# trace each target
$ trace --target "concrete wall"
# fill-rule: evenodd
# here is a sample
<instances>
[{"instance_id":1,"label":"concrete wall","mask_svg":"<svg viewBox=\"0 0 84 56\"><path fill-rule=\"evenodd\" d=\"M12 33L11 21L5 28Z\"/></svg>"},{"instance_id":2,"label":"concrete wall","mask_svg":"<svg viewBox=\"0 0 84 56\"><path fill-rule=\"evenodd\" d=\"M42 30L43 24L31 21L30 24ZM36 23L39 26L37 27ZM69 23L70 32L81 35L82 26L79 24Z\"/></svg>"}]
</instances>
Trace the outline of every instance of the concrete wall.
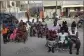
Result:
<instances>
[{"instance_id":1,"label":"concrete wall","mask_svg":"<svg viewBox=\"0 0 84 56\"><path fill-rule=\"evenodd\" d=\"M44 13L44 17L49 16L47 17L52 18L53 16L54 11L55 13L55 9L45 9ZM57 15L61 16L61 14L59 13L61 13L59 8L58 10L57 8Z\"/></svg>"},{"instance_id":2,"label":"concrete wall","mask_svg":"<svg viewBox=\"0 0 84 56\"><path fill-rule=\"evenodd\" d=\"M74 16L76 13L77 12L74 7L71 7L69 13L71 16ZM83 7L80 7L80 12L84 11L83 10ZM65 10L67 9L65 8L63 8L63 10L65 13L66 14Z\"/></svg>"},{"instance_id":3,"label":"concrete wall","mask_svg":"<svg viewBox=\"0 0 84 56\"><path fill-rule=\"evenodd\" d=\"M43 6L56 6L56 1L43 1ZM62 1L57 1L57 5L59 6L62 5Z\"/></svg>"},{"instance_id":4,"label":"concrete wall","mask_svg":"<svg viewBox=\"0 0 84 56\"><path fill-rule=\"evenodd\" d=\"M77 1L63 1L63 5L83 5L83 1L79 1L81 0Z\"/></svg>"},{"instance_id":5,"label":"concrete wall","mask_svg":"<svg viewBox=\"0 0 84 56\"><path fill-rule=\"evenodd\" d=\"M83 5L83 1L57 1L57 5L59 6L62 5L60 6L69 5ZM46 6L56 6L56 1L43 1L43 5Z\"/></svg>"},{"instance_id":6,"label":"concrete wall","mask_svg":"<svg viewBox=\"0 0 84 56\"><path fill-rule=\"evenodd\" d=\"M5 2L1 1L0 2L0 12L4 12L6 9L6 2L4 1Z\"/></svg>"},{"instance_id":7,"label":"concrete wall","mask_svg":"<svg viewBox=\"0 0 84 56\"><path fill-rule=\"evenodd\" d=\"M61 6L61 10L57 9L57 13L60 17L61 14L59 13L64 12L66 11L66 7L64 6L72 6L70 5L76 6L74 5L81 7L79 5L82 5L83 7L83 1L57 1L57 6ZM56 6L56 1L43 1L43 6L45 7L52 6ZM56 10L54 9L55 10L51 9L46 9L44 16L45 14L45 18L47 14L50 18L51 17L53 16L51 14ZM76 13L73 13L77 11L74 10L74 6L72 9L71 7L69 13L73 14L72 15ZM83 10L82 6L80 10L80 11L84 11ZM69 14L68 13L68 15L69 15Z\"/></svg>"}]
</instances>

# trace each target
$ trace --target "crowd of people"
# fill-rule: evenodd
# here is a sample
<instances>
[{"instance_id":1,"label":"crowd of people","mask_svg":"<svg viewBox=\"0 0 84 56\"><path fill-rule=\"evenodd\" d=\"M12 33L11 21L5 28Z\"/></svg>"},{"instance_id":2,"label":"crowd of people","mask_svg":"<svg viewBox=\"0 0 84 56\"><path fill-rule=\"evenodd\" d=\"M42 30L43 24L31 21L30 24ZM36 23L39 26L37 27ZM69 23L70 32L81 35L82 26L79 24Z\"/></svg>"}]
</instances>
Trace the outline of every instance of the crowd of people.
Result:
<instances>
[{"instance_id":1,"label":"crowd of people","mask_svg":"<svg viewBox=\"0 0 84 56\"><path fill-rule=\"evenodd\" d=\"M54 23L54 25L50 30L49 27L46 35L46 41L47 39L46 45L48 48L48 52L52 51L54 53L55 48L59 47L57 48L60 50L64 50L68 48L69 48L69 53L72 54L73 43L74 45L75 43L75 47L77 51L76 53L78 56L79 52L80 46L81 45L78 34L77 27L75 21L72 22L70 30L69 28L66 21L65 22L63 21L62 25L58 25L56 20Z\"/></svg>"},{"instance_id":2,"label":"crowd of people","mask_svg":"<svg viewBox=\"0 0 84 56\"><path fill-rule=\"evenodd\" d=\"M54 53L55 48L59 47L57 48L60 50L64 50L68 48L69 48L69 53L72 54L73 43L74 45L75 43L75 47L77 51L76 53L78 56L80 47L81 44L79 38L77 29L77 25L75 21L72 22L71 27L72 28L69 28L66 21L62 21L64 22L62 24L58 24L56 19L54 20L53 25L53 26L50 25L49 27L46 22L43 20L41 21L43 22L41 22L37 20L37 23L36 21L35 23L33 18L30 29L30 34L31 38L33 35L34 37L37 36L38 38L42 38L46 37L46 42L45 46L48 47L48 52L52 51Z\"/></svg>"},{"instance_id":3,"label":"crowd of people","mask_svg":"<svg viewBox=\"0 0 84 56\"><path fill-rule=\"evenodd\" d=\"M45 21L43 19L41 23L38 19L37 22L36 21L35 23L33 18L32 22L28 22L29 26L30 24L30 30L29 28L30 32L28 36L28 32L26 28L27 27L27 23L23 22L23 20L19 21L21 22L15 21L14 22L14 23L9 22L8 24L3 24L2 34L3 36L3 40L4 44L5 44L10 41L19 41L17 42L23 41L25 43L27 39L27 38L30 34L30 37L35 36L33 37L38 36L36 37L41 38L46 37L46 44L45 44L47 48L48 46L48 52L52 51L54 53L55 48L57 48L57 47L62 50L68 48L69 48L69 53L72 54L72 48L74 43L75 45L75 47L77 51L76 53L78 56L80 47L80 42L78 34L77 27L75 21L72 22L70 31L69 32L68 26L66 21L63 21L63 23L61 25L57 23L57 22L56 18L53 23L53 26L49 27Z\"/></svg>"},{"instance_id":4,"label":"crowd of people","mask_svg":"<svg viewBox=\"0 0 84 56\"><path fill-rule=\"evenodd\" d=\"M3 21L2 28L3 26L3 28L1 32L3 37L3 41L5 45L7 42L14 41L18 41L18 42L22 39L23 39L25 43L25 39L23 38L27 37L27 33L26 26L27 26L25 22L24 23L22 19L20 22L17 20L14 21L10 21L6 22L8 21ZM26 37L25 35L26 33Z\"/></svg>"},{"instance_id":5,"label":"crowd of people","mask_svg":"<svg viewBox=\"0 0 84 56\"><path fill-rule=\"evenodd\" d=\"M34 22L34 18L31 23L30 31L30 35L31 37L34 36L38 36L38 38L41 37L41 38L46 34L47 26L46 22L43 20L41 23L38 19L37 22Z\"/></svg>"}]
</instances>

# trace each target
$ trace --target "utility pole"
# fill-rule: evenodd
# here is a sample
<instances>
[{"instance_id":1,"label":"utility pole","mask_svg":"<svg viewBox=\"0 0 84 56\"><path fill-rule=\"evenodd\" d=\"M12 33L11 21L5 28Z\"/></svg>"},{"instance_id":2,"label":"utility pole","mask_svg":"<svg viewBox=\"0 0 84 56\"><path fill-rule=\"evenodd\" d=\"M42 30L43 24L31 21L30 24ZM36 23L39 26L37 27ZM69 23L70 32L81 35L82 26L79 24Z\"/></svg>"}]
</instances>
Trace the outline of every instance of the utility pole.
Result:
<instances>
[{"instance_id":1,"label":"utility pole","mask_svg":"<svg viewBox=\"0 0 84 56\"><path fill-rule=\"evenodd\" d=\"M29 0L28 2L28 22L29 20Z\"/></svg>"},{"instance_id":2,"label":"utility pole","mask_svg":"<svg viewBox=\"0 0 84 56\"><path fill-rule=\"evenodd\" d=\"M36 4L36 9L37 13L36 11L37 15L37 22L39 19L39 6L40 5ZM34 1L34 3L35 3L35 2Z\"/></svg>"},{"instance_id":3,"label":"utility pole","mask_svg":"<svg viewBox=\"0 0 84 56\"><path fill-rule=\"evenodd\" d=\"M37 18L39 18L39 7L37 7Z\"/></svg>"},{"instance_id":4,"label":"utility pole","mask_svg":"<svg viewBox=\"0 0 84 56\"><path fill-rule=\"evenodd\" d=\"M55 11L57 15L57 0L56 1L56 10ZM56 16L56 15L55 14L55 16Z\"/></svg>"},{"instance_id":5,"label":"utility pole","mask_svg":"<svg viewBox=\"0 0 84 56\"><path fill-rule=\"evenodd\" d=\"M29 23L29 1L26 2L28 2L27 5L27 12L26 10L25 14Z\"/></svg>"},{"instance_id":6,"label":"utility pole","mask_svg":"<svg viewBox=\"0 0 84 56\"><path fill-rule=\"evenodd\" d=\"M11 12L10 9L11 11L10 1L8 1L9 3L9 13L11 13Z\"/></svg>"},{"instance_id":7,"label":"utility pole","mask_svg":"<svg viewBox=\"0 0 84 56\"><path fill-rule=\"evenodd\" d=\"M57 14L57 0L56 1L56 6L54 18L55 20L53 21L57 22L58 19L56 18ZM54 24L55 24L55 23L54 22Z\"/></svg>"}]
</instances>

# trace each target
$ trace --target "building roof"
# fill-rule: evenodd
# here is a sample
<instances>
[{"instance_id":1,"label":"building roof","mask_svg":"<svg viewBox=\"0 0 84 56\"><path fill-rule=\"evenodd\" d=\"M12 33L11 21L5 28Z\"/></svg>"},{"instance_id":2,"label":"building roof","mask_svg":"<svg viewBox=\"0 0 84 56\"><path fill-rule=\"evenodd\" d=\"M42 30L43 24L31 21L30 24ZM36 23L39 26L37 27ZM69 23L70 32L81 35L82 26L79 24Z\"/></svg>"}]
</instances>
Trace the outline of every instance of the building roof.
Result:
<instances>
[{"instance_id":1,"label":"building roof","mask_svg":"<svg viewBox=\"0 0 84 56\"><path fill-rule=\"evenodd\" d=\"M83 7L83 5L66 5L62 6L62 8L69 7Z\"/></svg>"}]
</instances>

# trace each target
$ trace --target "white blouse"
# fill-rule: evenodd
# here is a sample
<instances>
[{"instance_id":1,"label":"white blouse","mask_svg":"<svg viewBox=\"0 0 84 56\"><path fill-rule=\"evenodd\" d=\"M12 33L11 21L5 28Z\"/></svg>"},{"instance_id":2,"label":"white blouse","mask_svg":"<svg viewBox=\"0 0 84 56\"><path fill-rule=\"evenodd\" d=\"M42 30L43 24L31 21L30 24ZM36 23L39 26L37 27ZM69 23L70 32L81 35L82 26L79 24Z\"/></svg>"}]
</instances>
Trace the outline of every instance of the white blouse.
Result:
<instances>
[{"instance_id":1,"label":"white blouse","mask_svg":"<svg viewBox=\"0 0 84 56\"><path fill-rule=\"evenodd\" d=\"M55 31L53 30L57 31L61 28L60 27L58 23L57 24L56 26L51 26L47 28L50 30L52 30Z\"/></svg>"},{"instance_id":2,"label":"white blouse","mask_svg":"<svg viewBox=\"0 0 84 56\"><path fill-rule=\"evenodd\" d=\"M74 32L76 33L72 33L70 30L69 34L70 32L70 35L76 36L77 31Z\"/></svg>"},{"instance_id":3,"label":"white blouse","mask_svg":"<svg viewBox=\"0 0 84 56\"><path fill-rule=\"evenodd\" d=\"M60 40L62 41L59 41L63 43L65 39L66 36L68 36L68 33L63 33L65 34L60 33L57 35L61 37Z\"/></svg>"}]
</instances>

